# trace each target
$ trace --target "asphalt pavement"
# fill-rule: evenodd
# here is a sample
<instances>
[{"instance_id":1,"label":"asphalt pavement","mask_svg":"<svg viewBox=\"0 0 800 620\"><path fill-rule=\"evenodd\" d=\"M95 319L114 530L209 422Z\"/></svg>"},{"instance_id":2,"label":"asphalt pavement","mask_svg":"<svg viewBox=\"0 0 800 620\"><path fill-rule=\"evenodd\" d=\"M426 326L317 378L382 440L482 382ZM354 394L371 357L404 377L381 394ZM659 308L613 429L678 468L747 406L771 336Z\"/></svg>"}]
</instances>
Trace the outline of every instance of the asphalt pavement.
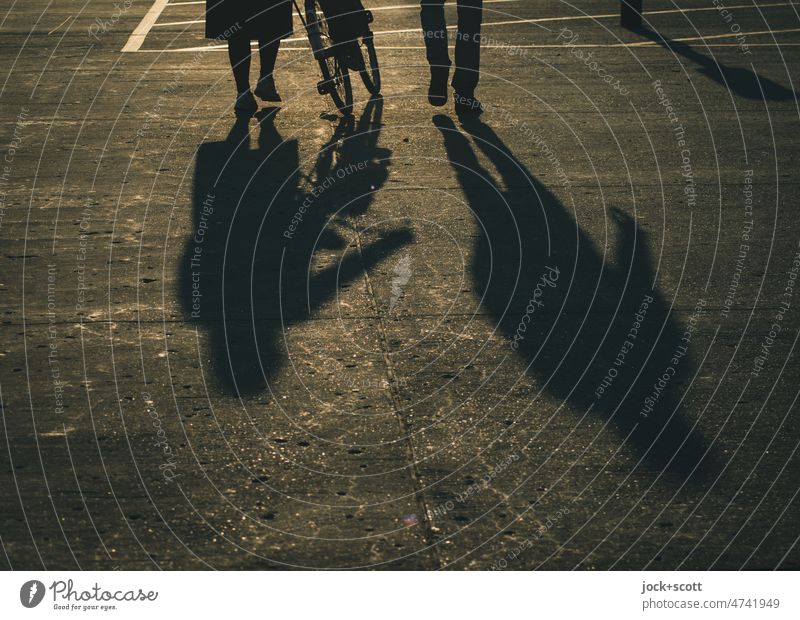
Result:
<instances>
[{"instance_id":1,"label":"asphalt pavement","mask_svg":"<svg viewBox=\"0 0 800 620\"><path fill-rule=\"evenodd\" d=\"M246 119L233 115L234 89L224 44L203 39L203 2L5 0L0 12L2 163L0 182L0 403L2 410L0 566L7 569L206 569L360 568L383 569L798 569L798 368L800 233L798 214L800 19L792 2L645 1L642 29L621 28L618 2L484 0L480 119L457 118L452 105L433 109L426 100L428 74L416 2L369 0L382 74L382 98L372 98L354 76L354 115L345 119L316 91L317 69L300 25L280 49L275 77L284 102Z\"/></svg>"}]
</instances>

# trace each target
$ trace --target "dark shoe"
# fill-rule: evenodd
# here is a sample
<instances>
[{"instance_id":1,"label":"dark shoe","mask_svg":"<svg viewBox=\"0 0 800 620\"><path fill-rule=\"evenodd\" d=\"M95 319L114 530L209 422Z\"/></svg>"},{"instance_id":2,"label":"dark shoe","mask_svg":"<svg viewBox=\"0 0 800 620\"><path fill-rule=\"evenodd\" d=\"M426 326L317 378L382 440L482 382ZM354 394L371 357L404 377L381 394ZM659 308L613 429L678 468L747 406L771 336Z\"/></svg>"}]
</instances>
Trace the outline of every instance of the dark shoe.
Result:
<instances>
[{"instance_id":1,"label":"dark shoe","mask_svg":"<svg viewBox=\"0 0 800 620\"><path fill-rule=\"evenodd\" d=\"M447 84L450 70L449 66L432 66L430 69L431 75L428 93L428 100L431 105L439 107L445 105L447 101Z\"/></svg>"},{"instance_id":2,"label":"dark shoe","mask_svg":"<svg viewBox=\"0 0 800 620\"><path fill-rule=\"evenodd\" d=\"M258 109L258 105L251 91L247 90L238 94L236 100L234 108L236 114L254 114Z\"/></svg>"},{"instance_id":3,"label":"dark shoe","mask_svg":"<svg viewBox=\"0 0 800 620\"><path fill-rule=\"evenodd\" d=\"M254 92L261 100L271 102L278 102L283 101L277 91L273 76L260 78Z\"/></svg>"},{"instance_id":4,"label":"dark shoe","mask_svg":"<svg viewBox=\"0 0 800 620\"><path fill-rule=\"evenodd\" d=\"M461 94L457 92L454 94L455 110L457 115L460 116L474 116L473 117L481 115L484 111L483 105L481 103L473 94Z\"/></svg>"}]
</instances>

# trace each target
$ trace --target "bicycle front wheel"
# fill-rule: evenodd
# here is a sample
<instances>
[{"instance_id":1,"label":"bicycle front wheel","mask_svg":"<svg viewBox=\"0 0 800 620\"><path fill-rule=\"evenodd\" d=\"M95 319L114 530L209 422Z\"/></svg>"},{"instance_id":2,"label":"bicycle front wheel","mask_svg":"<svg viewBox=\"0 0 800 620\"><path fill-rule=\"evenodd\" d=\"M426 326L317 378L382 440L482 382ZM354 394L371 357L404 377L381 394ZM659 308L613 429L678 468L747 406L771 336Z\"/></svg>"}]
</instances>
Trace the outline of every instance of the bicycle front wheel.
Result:
<instances>
[{"instance_id":1,"label":"bicycle front wheel","mask_svg":"<svg viewBox=\"0 0 800 620\"><path fill-rule=\"evenodd\" d=\"M359 73L366 88L371 95L376 96L380 94L381 86L381 79L377 56L374 45L373 34L370 32L362 39L364 48L366 49L368 62L364 63L363 56L361 62L362 66L359 69Z\"/></svg>"}]
</instances>

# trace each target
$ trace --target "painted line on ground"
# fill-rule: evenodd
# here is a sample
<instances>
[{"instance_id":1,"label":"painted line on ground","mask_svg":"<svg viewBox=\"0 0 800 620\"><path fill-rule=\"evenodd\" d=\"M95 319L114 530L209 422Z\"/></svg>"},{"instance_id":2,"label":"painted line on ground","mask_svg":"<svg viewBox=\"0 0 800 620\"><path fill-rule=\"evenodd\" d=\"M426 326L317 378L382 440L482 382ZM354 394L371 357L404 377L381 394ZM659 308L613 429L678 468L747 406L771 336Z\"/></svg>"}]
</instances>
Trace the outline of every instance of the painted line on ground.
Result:
<instances>
[{"instance_id":1,"label":"painted line on ground","mask_svg":"<svg viewBox=\"0 0 800 620\"><path fill-rule=\"evenodd\" d=\"M121 51L124 52L134 52L139 51L147 35L166 6L169 0L155 0L154 4L145 15L140 23L132 33Z\"/></svg>"},{"instance_id":2,"label":"painted line on ground","mask_svg":"<svg viewBox=\"0 0 800 620\"><path fill-rule=\"evenodd\" d=\"M398 5L382 7L376 7L366 6L366 8L373 12L382 11L404 9L419 9L421 4L417 3L416 4ZM207 0L188 0L190 1L178 2L170 2L167 7L188 5L205 4ZM526 0L483 0L483 4L506 3L510 3L514 2L521 3Z\"/></svg>"},{"instance_id":3,"label":"painted line on ground","mask_svg":"<svg viewBox=\"0 0 800 620\"><path fill-rule=\"evenodd\" d=\"M385 11L413 9L420 10L420 3L416 4L411 4L390 6L378 7L367 7L372 13ZM192 20L166 22L155 24L154 27L163 27L185 25L199 24L204 23L205 19L194 19ZM167 7L175 6L197 4L205 4L206 0L193 0L188 2L169 3ZM525 0L483 0L483 4L508 3L520 3Z\"/></svg>"},{"instance_id":4,"label":"painted line on ground","mask_svg":"<svg viewBox=\"0 0 800 620\"><path fill-rule=\"evenodd\" d=\"M145 37L154 26L203 24L205 20L194 20L186 22L169 22L161 24L154 24L168 0L157 0L148 13L131 36L121 51L126 52L152 51L140 49ZM619 18L619 13L569 16L508 20L484 23L483 26L502 26L528 23L535 24L557 21L593 20L600 19ZM652 15L715 11L719 10L714 6L683 9L668 9L645 12L645 16ZM158 50L153 51L173 52L208 51L227 49L227 45L214 45ZM608 44L580 44L575 47L624 47L628 46L645 47L658 44L647 41L628 44L624 43ZM793 6L792 1L759 5L740 5L725 7L730 10ZM403 34L420 34L420 28L374 31L375 36ZM700 40L734 35L711 35L704 37L682 38L673 40L680 41ZM284 38L284 43L297 43L306 41L305 37ZM383 46L376 46L377 49L420 49L414 46L401 47ZM518 48L543 48L560 46L540 45L514 45ZM447 30L455 30L458 26L450 25ZM793 32L794 30L780 31L774 30L770 32ZM745 36L758 33L737 33ZM152 13L155 16L149 22ZM282 48L289 50L293 48Z\"/></svg>"},{"instance_id":5,"label":"painted line on ground","mask_svg":"<svg viewBox=\"0 0 800 620\"><path fill-rule=\"evenodd\" d=\"M591 19L601 19L618 18L620 13L612 13L608 14L585 15L522 19L483 23L483 26L511 25L521 23L541 23L555 21L569 21ZM704 12L719 11L714 5L710 7L699 7L683 9L668 9L643 12L644 16L653 15L698 12ZM793 6L792 3L784 2L759 5L739 5L725 8L729 10L784 7ZM164 27L188 25L203 24L205 19L196 19L181 21L165 22L153 25L155 27ZM412 33L419 32L420 28L405 29L381 31L375 31L375 35ZM389 10L402 7L384 7L380 8L370 9L374 12L380 10ZM450 30L456 30L456 25L446 27ZM420 5L404 5L408 7L417 7ZM508 0L494 0L498 1L510 1Z\"/></svg>"},{"instance_id":6,"label":"painted line on ground","mask_svg":"<svg viewBox=\"0 0 800 620\"><path fill-rule=\"evenodd\" d=\"M592 44L570 45L570 47L593 48L623 48L627 47L644 48L648 47L663 48L663 44L653 41L611 44ZM200 46L162 50L158 49L139 50L139 53L165 53L170 52L183 53L227 50L227 45L214 45L212 46ZM566 46L560 44L532 44L513 46L519 49L562 49ZM424 50L426 46L375 46L375 50ZM724 34L707 37L681 38L669 40L673 42L701 41L712 38L730 37L735 35ZM800 28L783 31L766 31L754 33L743 33L747 36L785 32L800 32ZM740 43L707 43L707 47L739 47ZM310 47L281 47L279 51L299 51L310 52ZM748 43L748 47L776 47L776 43ZM497 49L508 50L509 46L499 45L484 45L481 49ZM779 47L800 46L800 42L779 42ZM257 45L255 42L252 49L256 49Z\"/></svg>"}]
</instances>

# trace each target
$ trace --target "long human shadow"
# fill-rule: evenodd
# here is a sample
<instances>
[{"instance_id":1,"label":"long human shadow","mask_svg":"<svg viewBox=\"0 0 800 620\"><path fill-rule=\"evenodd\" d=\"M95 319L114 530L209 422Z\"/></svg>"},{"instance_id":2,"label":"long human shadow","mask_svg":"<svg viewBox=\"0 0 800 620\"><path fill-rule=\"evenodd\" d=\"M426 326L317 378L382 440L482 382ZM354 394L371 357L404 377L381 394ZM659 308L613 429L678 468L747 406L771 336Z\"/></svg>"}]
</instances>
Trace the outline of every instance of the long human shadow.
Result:
<instances>
[{"instance_id":1,"label":"long human shadow","mask_svg":"<svg viewBox=\"0 0 800 620\"><path fill-rule=\"evenodd\" d=\"M202 144L197 151L193 199L193 228L186 242L178 270L183 310L208 335L210 366L223 392L242 396L256 394L265 388L287 359L286 330L308 319L346 286L396 249L412 241L411 233L404 229L393 230L357 251L344 252L323 266L317 257L321 251L346 249L354 232L347 227L348 217L366 210L388 175L389 151L376 146L380 130L381 101L370 101L359 121L345 120L337 128L332 139L319 151L308 180L314 186L309 192L301 190L298 141L283 139L276 125L276 111L271 110L257 117L258 138L253 149L250 118L237 118L226 140ZM362 166L346 167L348 161L362 162ZM348 204L345 196L360 196Z\"/></svg>"},{"instance_id":2,"label":"long human shadow","mask_svg":"<svg viewBox=\"0 0 800 620\"><path fill-rule=\"evenodd\" d=\"M679 325L662 295L654 287L654 272L646 233L625 213L614 208L612 216L618 230L618 246L615 258L605 257L558 199L525 167L489 126L477 120L464 124L465 134L446 115L433 118L443 137L447 154L481 232L476 239L470 270L483 305L511 350L520 355L545 391L591 421L600 416L618 433L620 442L655 467L681 479L699 481L710 471L713 459L704 440L680 403L680 389L690 382L695 370L689 352L682 349L686 328ZM477 152L483 153L496 171L495 175L478 160ZM665 383L656 391L660 378L667 376Z\"/></svg>"},{"instance_id":3,"label":"long human shadow","mask_svg":"<svg viewBox=\"0 0 800 620\"><path fill-rule=\"evenodd\" d=\"M717 59L698 52L694 47L684 42L675 41L647 27L641 27L633 30L639 34L653 41L666 49L675 53L698 65L701 73L737 95L748 99L777 101L794 100L796 96L795 92L770 79L757 74L753 70L725 65Z\"/></svg>"}]
</instances>

